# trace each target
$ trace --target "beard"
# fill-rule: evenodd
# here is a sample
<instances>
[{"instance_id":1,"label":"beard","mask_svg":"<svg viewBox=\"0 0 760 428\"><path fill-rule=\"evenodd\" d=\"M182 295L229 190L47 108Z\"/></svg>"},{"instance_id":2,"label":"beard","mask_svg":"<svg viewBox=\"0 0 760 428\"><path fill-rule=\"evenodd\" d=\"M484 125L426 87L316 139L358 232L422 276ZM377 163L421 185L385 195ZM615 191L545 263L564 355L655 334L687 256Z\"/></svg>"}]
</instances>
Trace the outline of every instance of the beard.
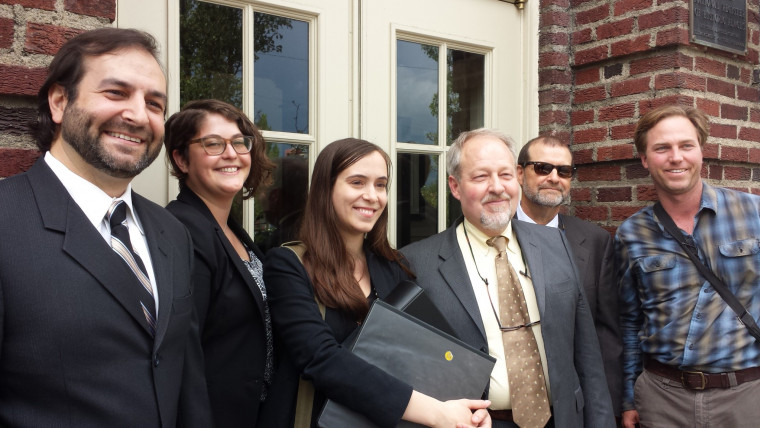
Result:
<instances>
[{"instance_id":1,"label":"beard","mask_svg":"<svg viewBox=\"0 0 760 428\"><path fill-rule=\"evenodd\" d=\"M147 127L138 127L125 123L119 119L112 119L104 123L96 129L92 129L94 120L92 115L70 103L64 111L61 126L61 134L63 138L85 161L97 169L115 178L131 178L136 176L151 164L156 158L160 152L162 144L156 144L154 148L149 145L154 139L154 133ZM112 149L110 152L100 137L103 129L107 129L131 135L136 135L143 139L145 146L143 153L137 156L133 155L127 159L120 159L119 153L126 155L131 154L122 149Z\"/></svg>"},{"instance_id":2,"label":"beard","mask_svg":"<svg viewBox=\"0 0 760 428\"><path fill-rule=\"evenodd\" d=\"M565 204L569 204L570 200L570 194L554 187L544 186L539 186L535 191L529 186L523 186L523 196L536 205L548 207L556 207ZM561 194L549 194L541 193L541 189L552 189L559 190Z\"/></svg>"},{"instance_id":3,"label":"beard","mask_svg":"<svg viewBox=\"0 0 760 428\"><path fill-rule=\"evenodd\" d=\"M511 197L505 193L500 195L488 195L481 201L482 205L492 201L501 200L505 200L508 202L504 208L499 208L495 211L487 212L482 210L480 217L480 221L482 228L488 231L496 233L501 233L508 225L512 218Z\"/></svg>"}]
</instances>

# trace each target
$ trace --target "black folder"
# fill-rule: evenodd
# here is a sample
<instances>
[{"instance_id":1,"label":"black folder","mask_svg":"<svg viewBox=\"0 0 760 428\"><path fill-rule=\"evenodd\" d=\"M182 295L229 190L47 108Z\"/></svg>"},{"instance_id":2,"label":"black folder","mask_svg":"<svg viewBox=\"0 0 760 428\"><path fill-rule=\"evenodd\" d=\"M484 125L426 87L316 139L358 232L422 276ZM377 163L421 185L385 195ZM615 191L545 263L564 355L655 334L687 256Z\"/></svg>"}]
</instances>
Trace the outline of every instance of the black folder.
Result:
<instances>
[{"instance_id":1,"label":"black folder","mask_svg":"<svg viewBox=\"0 0 760 428\"><path fill-rule=\"evenodd\" d=\"M409 383L418 391L441 400L464 398L479 399L485 390L495 363L494 358L380 300L376 299L352 347L353 352L368 362ZM365 417L329 399L320 416L318 423L319 428L377 428L374 424ZM397 427L419 427L419 425L403 421Z\"/></svg>"}]
</instances>

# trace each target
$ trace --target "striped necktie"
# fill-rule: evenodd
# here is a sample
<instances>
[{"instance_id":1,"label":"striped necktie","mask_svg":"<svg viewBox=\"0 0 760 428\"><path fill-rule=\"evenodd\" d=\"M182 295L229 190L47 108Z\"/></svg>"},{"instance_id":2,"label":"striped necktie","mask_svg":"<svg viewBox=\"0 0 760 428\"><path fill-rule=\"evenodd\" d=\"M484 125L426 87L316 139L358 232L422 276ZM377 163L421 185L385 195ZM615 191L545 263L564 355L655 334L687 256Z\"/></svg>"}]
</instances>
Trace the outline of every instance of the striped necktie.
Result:
<instances>
[{"instance_id":1,"label":"striped necktie","mask_svg":"<svg viewBox=\"0 0 760 428\"><path fill-rule=\"evenodd\" d=\"M156 328L155 303L152 286L145 267L140 257L134 252L129 235L126 218L127 204L122 200L117 199L113 201L106 215L111 228L111 247L126 263L132 271L141 285L139 288L139 302L150 332L154 337Z\"/></svg>"}]
</instances>

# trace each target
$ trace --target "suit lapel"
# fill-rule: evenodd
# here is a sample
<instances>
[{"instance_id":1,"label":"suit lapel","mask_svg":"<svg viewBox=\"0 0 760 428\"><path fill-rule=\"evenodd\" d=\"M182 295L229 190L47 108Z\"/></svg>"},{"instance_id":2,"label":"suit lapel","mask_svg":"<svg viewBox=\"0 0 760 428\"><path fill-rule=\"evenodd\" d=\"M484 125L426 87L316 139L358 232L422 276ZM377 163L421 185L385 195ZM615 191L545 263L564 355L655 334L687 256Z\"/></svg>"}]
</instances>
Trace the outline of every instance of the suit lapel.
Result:
<instances>
[{"instance_id":1,"label":"suit lapel","mask_svg":"<svg viewBox=\"0 0 760 428\"><path fill-rule=\"evenodd\" d=\"M98 281L125 309L138 323L147 334L150 334L136 294L130 291L141 286L128 266L117 256L71 197L68 192L42 158L31 168L28 175L43 222L46 228L64 233L62 250L69 255Z\"/></svg>"},{"instance_id":2,"label":"suit lapel","mask_svg":"<svg viewBox=\"0 0 760 428\"><path fill-rule=\"evenodd\" d=\"M590 254L589 250L585 246L588 237L584 234L582 229L573 227L565 230L565 235L569 243L581 278L585 278L586 272L586 266L588 265ZM566 223L566 217L562 217L563 223Z\"/></svg>"},{"instance_id":3,"label":"suit lapel","mask_svg":"<svg viewBox=\"0 0 760 428\"><path fill-rule=\"evenodd\" d=\"M512 219L512 227L514 232L520 245L521 251L527 265L534 289L540 314L543 316L545 310L546 290L546 279L544 270L542 253L540 248L534 244L535 240L530 230L524 227L524 225L520 220Z\"/></svg>"}]
</instances>

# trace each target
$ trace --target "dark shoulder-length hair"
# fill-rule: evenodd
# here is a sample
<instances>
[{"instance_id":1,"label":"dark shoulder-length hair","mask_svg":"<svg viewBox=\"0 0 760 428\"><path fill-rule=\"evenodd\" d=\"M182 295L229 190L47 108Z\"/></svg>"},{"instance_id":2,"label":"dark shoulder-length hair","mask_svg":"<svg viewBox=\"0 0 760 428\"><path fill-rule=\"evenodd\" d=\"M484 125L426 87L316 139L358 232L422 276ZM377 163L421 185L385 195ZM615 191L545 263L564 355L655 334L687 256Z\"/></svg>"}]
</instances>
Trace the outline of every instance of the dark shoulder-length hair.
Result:
<instances>
[{"instance_id":1,"label":"dark shoulder-length hair","mask_svg":"<svg viewBox=\"0 0 760 428\"><path fill-rule=\"evenodd\" d=\"M78 86L85 73L84 61L88 57L95 57L129 48L141 49L153 56L160 65L158 58L158 45L154 37L148 33L139 30L124 28L113 28L109 27L87 31L76 36L61 46L49 66L46 79L38 93L38 113L37 122L33 124L37 139L37 145L40 151L44 152L49 150L58 128L57 124L53 121L48 99L48 95L52 86L56 84L62 87L70 103L76 101L78 94Z\"/></svg>"},{"instance_id":2,"label":"dark shoulder-length hair","mask_svg":"<svg viewBox=\"0 0 760 428\"><path fill-rule=\"evenodd\" d=\"M235 123L243 135L254 137L254 142L250 152L251 158L251 166L248 176L243 185L243 199L248 199L254 196L257 189L260 185L268 183L275 167L274 163L267 157L266 152L265 142L259 130L241 110L225 102L213 99L194 100L185 104L180 111L171 116L165 124L165 140L166 156L171 165L171 174L179 180L181 186L186 186L187 173L182 172L171 154L177 150L183 158L187 160L190 142L198 133L206 117L210 114L217 114Z\"/></svg>"},{"instance_id":3,"label":"dark shoulder-length hair","mask_svg":"<svg viewBox=\"0 0 760 428\"><path fill-rule=\"evenodd\" d=\"M333 142L323 149L316 160L299 237L306 247L304 258L304 264L312 282L316 298L325 306L340 309L360 320L365 316L369 309L367 301L353 276L354 264L340 233L337 214L332 202L332 194L338 175L359 160L375 152L381 154L387 165L388 178L391 176L391 161L388 155L379 147L367 141L353 138L348 138ZM377 256L399 264L411 277L412 274L401 261L401 254L392 248L387 237L388 211L386 206L375 225L366 237L366 244Z\"/></svg>"}]
</instances>

